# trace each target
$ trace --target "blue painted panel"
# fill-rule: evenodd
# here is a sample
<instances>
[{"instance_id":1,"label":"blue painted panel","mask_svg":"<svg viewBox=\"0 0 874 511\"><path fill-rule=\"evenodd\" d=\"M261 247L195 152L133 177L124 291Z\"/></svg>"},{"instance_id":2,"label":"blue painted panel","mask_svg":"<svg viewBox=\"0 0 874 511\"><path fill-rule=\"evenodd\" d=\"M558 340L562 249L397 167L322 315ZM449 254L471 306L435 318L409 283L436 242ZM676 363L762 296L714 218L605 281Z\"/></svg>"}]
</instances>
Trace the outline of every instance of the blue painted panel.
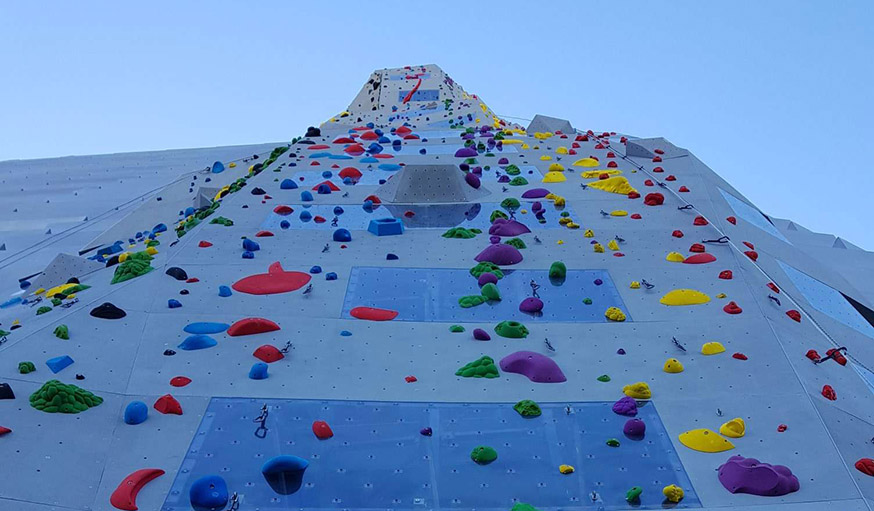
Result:
<instances>
[{"instance_id":1,"label":"blue painted panel","mask_svg":"<svg viewBox=\"0 0 874 511\"><path fill-rule=\"evenodd\" d=\"M628 322L632 319L608 272L604 270L568 270L566 280L561 286L550 283L547 270L504 270L505 277L497 283L502 296L502 301L486 303L466 309L459 306L458 301L462 296L479 294L478 280L465 269L352 267L341 316L350 317L349 311L356 306L367 306L394 310L400 313L394 321L495 322L512 319L528 322L534 321L603 323L608 321L603 313L610 306L618 307L626 313ZM518 306L523 299L531 295L531 279L540 285L538 293L545 305L541 316L532 316L519 311ZM583 303L584 298L591 298L593 302L590 306ZM604 282L599 286L594 284L596 278ZM467 240L453 240L463 244Z\"/></svg>"},{"instance_id":2,"label":"blue painted panel","mask_svg":"<svg viewBox=\"0 0 874 511\"><path fill-rule=\"evenodd\" d=\"M440 98L439 90L435 89L420 89L412 94L411 101L438 101ZM410 91L408 90L402 90L398 91L399 95L398 100L401 103Z\"/></svg>"},{"instance_id":3,"label":"blue painted panel","mask_svg":"<svg viewBox=\"0 0 874 511\"><path fill-rule=\"evenodd\" d=\"M544 511L572 508L606 510L628 509L624 494L632 485L644 488L639 509L663 509L662 487L674 483L685 489L685 499L672 508L695 508L701 503L673 447L653 402L641 407L639 416L647 425L646 439L633 441L621 435L625 418L612 413L610 402L570 403L571 413L566 413L566 403L540 403L544 415L533 419L520 418L510 404L407 403L225 398L213 398L178 472L162 510L167 511L188 511L188 490L194 480L206 474L219 474L227 481L229 490L241 494L243 508L265 511L299 509L475 509L491 511L508 511L516 501L529 503ZM280 453L298 456L309 461L301 489L287 497L273 492L260 474L261 464ZM470 452L479 445L491 446L499 452L497 461L481 467L470 460ZM335 437L320 442L310 430L313 420L326 420L334 431ZM254 420L265 403L269 409L265 437L256 438ZM565 476L558 472L559 464L573 464L576 473ZM620 438L620 448L607 447L607 438ZM433 437L418 434L422 427L432 427Z\"/></svg>"},{"instance_id":4,"label":"blue painted panel","mask_svg":"<svg viewBox=\"0 0 874 511\"><path fill-rule=\"evenodd\" d=\"M779 230L766 219L760 211L729 193L719 188L720 192L734 212L736 217L740 218L771 235L791 245L788 239L785 238Z\"/></svg>"}]
</instances>

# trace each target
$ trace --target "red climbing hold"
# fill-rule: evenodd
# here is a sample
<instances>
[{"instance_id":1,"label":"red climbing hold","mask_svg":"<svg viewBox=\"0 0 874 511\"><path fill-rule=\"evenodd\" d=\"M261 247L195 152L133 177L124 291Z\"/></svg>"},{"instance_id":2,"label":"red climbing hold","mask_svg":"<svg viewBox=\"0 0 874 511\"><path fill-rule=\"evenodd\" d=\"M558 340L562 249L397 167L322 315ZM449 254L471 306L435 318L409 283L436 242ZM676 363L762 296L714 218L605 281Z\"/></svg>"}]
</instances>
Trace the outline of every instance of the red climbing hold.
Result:
<instances>
[{"instance_id":1,"label":"red climbing hold","mask_svg":"<svg viewBox=\"0 0 874 511\"><path fill-rule=\"evenodd\" d=\"M8 428L1 426L0 427L0 436L2 436L12 432L12 430Z\"/></svg>"},{"instance_id":2,"label":"red climbing hold","mask_svg":"<svg viewBox=\"0 0 874 511\"><path fill-rule=\"evenodd\" d=\"M362 133L360 138L364 140L378 140L379 136L374 131L370 130L369 130Z\"/></svg>"},{"instance_id":3,"label":"red climbing hold","mask_svg":"<svg viewBox=\"0 0 874 511\"><path fill-rule=\"evenodd\" d=\"M195 277L193 277L186 280L186 283L195 283L199 282L199 279Z\"/></svg>"},{"instance_id":4,"label":"red climbing hold","mask_svg":"<svg viewBox=\"0 0 874 511\"><path fill-rule=\"evenodd\" d=\"M341 170L338 174L341 179L349 178L353 180L356 180L362 177L362 173L357 169L353 167L346 167Z\"/></svg>"},{"instance_id":5,"label":"red climbing hold","mask_svg":"<svg viewBox=\"0 0 874 511\"><path fill-rule=\"evenodd\" d=\"M315 145L310 145L308 146L308 150L318 150L329 149L329 145L319 144L313 144Z\"/></svg>"},{"instance_id":6,"label":"red climbing hold","mask_svg":"<svg viewBox=\"0 0 874 511\"><path fill-rule=\"evenodd\" d=\"M601 143L599 143L594 146L595 149L605 149L605 146Z\"/></svg>"},{"instance_id":7,"label":"red climbing hold","mask_svg":"<svg viewBox=\"0 0 874 511\"><path fill-rule=\"evenodd\" d=\"M614 152L611 151L606 154L607 159L608 158L614 158L616 157Z\"/></svg>"},{"instance_id":8,"label":"red climbing hold","mask_svg":"<svg viewBox=\"0 0 874 511\"><path fill-rule=\"evenodd\" d=\"M800 323L801 321L801 315L799 311L793 309L786 312L786 315L795 321Z\"/></svg>"},{"instance_id":9,"label":"red climbing hold","mask_svg":"<svg viewBox=\"0 0 874 511\"><path fill-rule=\"evenodd\" d=\"M625 255L624 253L620 252L614 252L613 255L615 257L624 257Z\"/></svg>"},{"instance_id":10,"label":"red climbing hold","mask_svg":"<svg viewBox=\"0 0 874 511\"><path fill-rule=\"evenodd\" d=\"M137 511L136 499L139 492L146 484L166 473L163 469L147 468L138 470L130 474L123 480L119 484L110 497L110 504L116 508L125 511Z\"/></svg>"},{"instance_id":11,"label":"red climbing hold","mask_svg":"<svg viewBox=\"0 0 874 511\"><path fill-rule=\"evenodd\" d=\"M831 357L834 361L843 366L847 365L847 359L843 355L840 350L835 348L827 350L826 355Z\"/></svg>"},{"instance_id":12,"label":"red climbing hold","mask_svg":"<svg viewBox=\"0 0 874 511\"><path fill-rule=\"evenodd\" d=\"M730 216L725 219L728 221L728 222L734 225L736 225L737 221L735 217L734 216Z\"/></svg>"},{"instance_id":13,"label":"red climbing hold","mask_svg":"<svg viewBox=\"0 0 874 511\"><path fill-rule=\"evenodd\" d=\"M746 241L741 242L751 250L755 250L755 246L750 242Z\"/></svg>"},{"instance_id":14,"label":"red climbing hold","mask_svg":"<svg viewBox=\"0 0 874 511\"><path fill-rule=\"evenodd\" d=\"M336 144L347 144L354 143L353 139L349 137L338 137L331 143Z\"/></svg>"},{"instance_id":15,"label":"red climbing hold","mask_svg":"<svg viewBox=\"0 0 874 511\"><path fill-rule=\"evenodd\" d=\"M163 414L171 414L182 415L183 413L181 405L172 395L168 394L162 396L154 403L153 407L159 412Z\"/></svg>"},{"instance_id":16,"label":"red climbing hold","mask_svg":"<svg viewBox=\"0 0 874 511\"><path fill-rule=\"evenodd\" d=\"M788 428L789 427L785 424L781 424L777 426L777 431L781 433L786 431Z\"/></svg>"},{"instance_id":17,"label":"red climbing hold","mask_svg":"<svg viewBox=\"0 0 874 511\"><path fill-rule=\"evenodd\" d=\"M319 224L326 222L326 219L323 217L319 215L315 215L317 216L313 217L313 222Z\"/></svg>"},{"instance_id":18,"label":"red climbing hold","mask_svg":"<svg viewBox=\"0 0 874 511\"><path fill-rule=\"evenodd\" d=\"M280 326L270 320L262 318L255 318L251 317L242 319L234 323L228 328L227 333L230 336L238 336L251 335L260 333L264 333L272 331L280 330Z\"/></svg>"},{"instance_id":19,"label":"red climbing hold","mask_svg":"<svg viewBox=\"0 0 874 511\"><path fill-rule=\"evenodd\" d=\"M652 180L648 179L644 181L644 185L649 187L654 186L654 182Z\"/></svg>"},{"instance_id":20,"label":"red climbing hold","mask_svg":"<svg viewBox=\"0 0 874 511\"><path fill-rule=\"evenodd\" d=\"M809 359L813 361L818 362L821 358L817 351L813 349L809 349L811 350L808 350L805 356Z\"/></svg>"},{"instance_id":21,"label":"red climbing hold","mask_svg":"<svg viewBox=\"0 0 874 511\"><path fill-rule=\"evenodd\" d=\"M240 292L257 295L274 294L294 291L301 288L311 280L311 276L307 273L292 271L285 271L279 262L273 262L268 269L268 273L248 276L236 282L232 286L233 289Z\"/></svg>"},{"instance_id":22,"label":"red climbing hold","mask_svg":"<svg viewBox=\"0 0 874 511\"><path fill-rule=\"evenodd\" d=\"M293 208L287 205L280 205L275 207L273 211L274 213L279 215L284 216L290 215L294 211Z\"/></svg>"},{"instance_id":23,"label":"red climbing hold","mask_svg":"<svg viewBox=\"0 0 874 511\"><path fill-rule=\"evenodd\" d=\"M364 147L360 144L356 143L355 144L351 144L344 149L344 152L353 156L358 156L364 153L365 151Z\"/></svg>"},{"instance_id":24,"label":"red climbing hold","mask_svg":"<svg viewBox=\"0 0 874 511\"><path fill-rule=\"evenodd\" d=\"M680 238L684 237L684 233L680 230L675 230L672 232L672 236L676 238Z\"/></svg>"},{"instance_id":25,"label":"red climbing hold","mask_svg":"<svg viewBox=\"0 0 874 511\"><path fill-rule=\"evenodd\" d=\"M356 307L351 309L350 314L354 317L358 319L374 321L386 321L394 319L398 316L398 312L392 310L369 307Z\"/></svg>"},{"instance_id":26,"label":"red climbing hold","mask_svg":"<svg viewBox=\"0 0 874 511\"><path fill-rule=\"evenodd\" d=\"M631 217L629 218L634 219L641 219L642 217L639 213L635 213L629 216Z\"/></svg>"},{"instance_id":27,"label":"red climbing hold","mask_svg":"<svg viewBox=\"0 0 874 511\"><path fill-rule=\"evenodd\" d=\"M854 465L856 469L865 474L869 476L874 476L874 461L870 458L861 458Z\"/></svg>"},{"instance_id":28,"label":"red climbing hold","mask_svg":"<svg viewBox=\"0 0 874 511\"><path fill-rule=\"evenodd\" d=\"M662 162L662 158L659 156L655 156L654 158L653 156L652 162Z\"/></svg>"},{"instance_id":29,"label":"red climbing hold","mask_svg":"<svg viewBox=\"0 0 874 511\"><path fill-rule=\"evenodd\" d=\"M333 191L340 191L339 187L329 180L326 180L320 183L319 183L312 187L312 190L318 190L322 185L326 185Z\"/></svg>"},{"instance_id":30,"label":"red climbing hold","mask_svg":"<svg viewBox=\"0 0 874 511\"><path fill-rule=\"evenodd\" d=\"M684 185L678 189L678 192L685 193L690 192L690 189Z\"/></svg>"},{"instance_id":31,"label":"red climbing hold","mask_svg":"<svg viewBox=\"0 0 874 511\"><path fill-rule=\"evenodd\" d=\"M654 152L659 155L663 155L664 153L665 152L661 149L655 149Z\"/></svg>"},{"instance_id":32,"label":"red climbing hold","mask_svg":"<svg viewBox=\"0 0 874 511\"><path fill-rule=\"evenodd\" d=\"M189 378L184 376L177 376L172 378L169 382L171 386L176 387L185 387L193 381Z\"/></svg>"},{"instance_id":33,"label":"red climbing hold","mask_svg":"<svg viewBox=\"0 0 874 511\"><path fill-rule=\"evenodd\" d=\"M743 360L748 360L748 358L745 354L738 352L737 352L732 355L732 356L734 359Z\"/></svg>"},{"instance_id":34,"label":"red climbing hold","mask_svg":"<svg viewBox=\"0 0 874 511\"><path fill-rule=\"evenodd\" d=\"M663 194L656 192L648 193L644 198L644 203L648 206L656 206L664 204L664 198Z\"/></svg>"},{"instance_id":35,"label":"red climbing hold","mask_svg":"<svg viewBox=\"0 0 874 511\"><path fill-rule=\"evenodd\" d=\"M205 240L201 240L198 244L198 247L201 248L207 248L212 246L214 245L210 242Z\"/></svg>"},{"instance_id":36,"label":"red climbing hold","mask_svg":"<svg viewBox=\"0 0 874 511\"><path fill-rule=\"evenodd\" d=\"M333 437L333 432L329 425L324 421L318 420L313 422L312 429L316 437L322 440L327 439Z\"/></svg>"},{"instance_id":37,"label":"red climbing hold","mask_svg":"<svg viewBox=\"0 0 874 511\"><path fill-rule=\"evenodd\" d=\"M669 182L676 181L676 177L674 175L670 175L665 178L665 181L671 181Z\"/></svg>"},{"instance_id":38,"label":"red climbing hold","mask_svg":"<svg viewBox=\"0 0 874 511\"><path fill-rule=\"evenodd\" d=\"M255 237L273 237L274 235L275 234L270 231L266 230L261 230L256 233Z\"/></svg>"},{"instance_id":39,"label":"red climbing hold","mask_svg":"<svg viewBox=\"0 0 874 511\"><path fill-rule=\"evenodd\" d=\"M755 262L758 258L758 254L756 251L752 250L748 250L743 253L748 256L751 260Z\"/></svg>"},{"instance_id":40,"label":"red climbing hold","mask_svg":"<svg viewBox=\"0 0 874 511\"><path fill-rule=\"evenodd\" d=\"M683 260L683 264L704 264L714 262L716 261L716 257L711 254L707 253L699 253L690 256Z\"/></svg>"},{"instance_id":41,"label":"red climbing hold","mask_svg":"<svg viewBox=\"0 0 874 511\"><path fill-rule=\"evenodd\" d=\"M415 216L415 212L411 211L412 210L408 210L404 212L404 217L408 218L412 218Z\"/></svg>"},{"instance_id":42,"label":"red climbing hold","mask_svg":"<svg viewBox=\"0 0 874 511\"><path fill-rule=\"evenodd\" d=\"M689 251L691 252L698 253L702 253L706 251L705 247L703 244L699 243L694 243L694 244L690 246Z\"/></svg>"},{"instance_id":43,"label":"red climbing hold","mask_svg":"<svg viewBox=\"0 0 874 511\"><path fill-rule=\"evenodd\" d=\"M411 128L407 126L401 126L395 130L395 133L400 136L408 134L412 132Z\"/></svg>"},{"instance_id":44,"label":"red climbing hold","mask_svg":"<svg viewBox=\"0 0 874 511\"><path fill-rule=\"evenodd\" d=\"M629 192L627 195L629 199L636 199L640 198L640 193L636 191L631 191L633 192Z\"/></svg>"},{"instance_id":45,"label":"red climbing hold","mask_svg":"<svg viewBox=\"0 0 874 511\"><path fill-rule=\"evenodd\" d=\"M696 216L693 222L693 225L698 226L703 226L708 225L708 221L702 216Z\"/></svg>"},{"instance_id":46,"label":"red climbing hold","mask_svg":"<svg viewBox=\"0 0 874 511\"><path fill-rule=\"evenodd\" d=\"M607 163L607 168L617 168L618 166L616 162L615 161L611 161ZM610 157L608 153L608 158Z\"/></svg>"},{"instance_id":47,"label":"red climbing hold","mask_svg":"<svg viewBox=\"0 0 874 511\"><path fill-rule=\"evenodd\" d=\"M279 349L274 346L269 344L266 344L259 347L254 351L253 356L267 363L275 362L284 358L283 353Z\"/></svg>"},{"instance_id":48,"label":"red climbing hold","mask_svg":"<svg viewBox=\"0 0 874 511\"><path fill-rule=\"evenodd\" d=\"M730 301L727 305L723 307L724 312L728 313L733 315L742 313L742 308L737 305L734 301Z\"/></svg>"},{"instance_id":49,"label":"red climbing hold","mask_svg":"<svg viewBox=\"0 0 874 511\"><path fill-rule=\"evenodd\" d=\"M418 381L416 377L411 375L405 377L405 381L408 383L418 382L416 381Z\"/></svg>"},{"instance_id":50,"label":"red climbing hold","mask_svg":"<svg viewBox=\"0 0 874 511\"><path fill-rule=\"evenodd\" d=\"M779 294L780 292L779 288L772 282L769 282L767 285L772 291Z\"/></svg>"},{"instance_id":51,"label":"red climbing hold","mask_svg":"<svg viewBox=\"0 0 874 511\"><path fill-rule=\"evenodd\" d=\"M381 204L381 200L375 195L368 195L364 200L365 202L369 200L370 201L374 204Z\"/></svg>"},{"instance_id":52,"label":"red climbing hold","mask_svg":"<svg viewBox=\"0 0 874 511\"><path fill-rule=\"evenodd\" d=\"M664 169L662 167L658 166L652 169L654 170L651 170L655 173L663 173L664 171Z\"/></svg>"},{"instance_id":53,"label":"red climbing hold","mask_svg":"<svg viewBox=\"0 0 874 511\"><path fill-rule=\"evenodd\" d=\"M833 401L837 399L836 393L834 389L829 385L824 385L821 392L823 396L825 398Z\"/></svg>"},{"instance_id":54,"label":"red climbing hold","mask_svg":"<svg viewBox=\"0 0 874 511\"><path fill-rule=\"evenodd\" d=\"M733 272L730 270L724 270L719 273L719 278L725 280L731 280L733 277Z\"/></svg>"}]
</instances>

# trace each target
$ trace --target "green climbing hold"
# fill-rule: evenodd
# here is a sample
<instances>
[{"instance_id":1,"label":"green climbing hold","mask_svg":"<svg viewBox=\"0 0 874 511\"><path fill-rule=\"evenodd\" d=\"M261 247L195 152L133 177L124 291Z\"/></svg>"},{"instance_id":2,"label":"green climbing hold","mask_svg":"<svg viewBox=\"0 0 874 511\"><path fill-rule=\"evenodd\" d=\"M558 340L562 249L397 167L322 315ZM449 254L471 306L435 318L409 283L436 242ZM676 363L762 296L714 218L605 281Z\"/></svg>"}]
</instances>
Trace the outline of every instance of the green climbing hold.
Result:
<instances>
[{"instance_id":1,"label":"green climbing hold","mask_svg":"<svg viewBox=\"0 0 874 511\"><path fill-rule=\"evenodd\" d=\"M18 364L18 370L20 374L27 374L35 371L36 369L34 363L29 361L25 361Z\"/></svg>"},{"instance_id":2,"label":"green climbing hold","mask_svg":"<svg viewBox=\"0 0 874 511\"><path fill-rule=\"evenodd\" d=\"M611 380L610 376L605 374L598 377L597 380L601 382L610 382Z\"/></svg>"},{"instance_id":3,"label":"green climbing hold","mask_svg":"<svg viewBox=\"0 0 874 511\"><path fill-rule=\"evenodd\" d=\"M451 325L449 329L451 333L461 333L465 331L464 327L460 325Z\"/></svg>"},{"instance_id":4,"label":"green climbing hold","mask_svg":"<svg viewBox=\"0 0 874 511\"><path fill-rule=\"evenodd\" d=\"M500 205L503 209L509 212L513 212L521 206L521 204L517 198L510 197L503 200Z\"/></svg>"},{"instance_id":5,"label":"green climbing hold","mask_svg":"<svg viewBox=\"0 0 874 511\"><path fill-rule=\"evenodd\" d=\"M483 465L489 464L497 459L497 452L493 448L486 446L476 446L471 453L471 459L478 464Z\"/></svg>"},{"instance_id":6,"label":"green climbing hold","mask_svg":"<svg viewBox=\"0 0 874 511\"><path fill-rule=\"evenodd\" d=\"M478 279L483 273L491 273L495 275L499 280L503 278L504 274L496 264L490 262L485 261L479 263L470 270L470 274Z\"/></svg>"},{"instance_id":7,"label":"green climbing hold","mask_svg":"<svg viewBox=\"0 0 874 511\"><path fill-rule=\"evenodd\" d=\"M61 305L62 301L61 299L57 298L52 298L51 302L53 306L57 306Z\"/></svg>"},{"instance_id":8,"label":"green climbing hold","mask_svg":"<svg viewBox=\"0 0 874 511\"><path fill-rule=\"evenodd\" d=\"M63 324L56 326L53 332L55 336L61 339L65 340L69 340L69 331L67 326Z\"/></svg>"},{"instance_id":9,"label":"green climbing hold","mask_svg":"<svg viewBox=\"0 0 874 511\"><path fill-rule=\"evenodd\" d=\"M529 184L527 180L523 177L522 176L518 176L514 178L508 183L511 186L523 186Z\"/></svg>"},{"instance_id":10,"label":"green climbing hold","mask_svg":"<svg viewBox=\"0 0 874 511\"><path fill-rule=\"evenodd\" d=\"M221 216L219 216L210 221L210 224L220 224L226 226L232 226L234 225L233 221L225 217Z\"/></svg>"},{"instance_id":11,"label":"green climbing hold","mask_svg":"<svg viewBox=\"0 0 874 511\"><path fill-rule=\"evenodd\" d=\"M526 399L518 402L514 406L514 410L524 417L539 417L542 413L541 409L537 403L531 400Z\"/></svg>"},{"instance_id":12,"label":"green climbing hold","mask_svg":"<svg viewBox=\"0 0 874 511\"><path fill-rule=\"evenodd\" d=\"M529 504L524 503L520 502L518 502L512 507L511 511L540 511L540 510Z\"/></svg>"},{"instance_id":13,"label":"green climbing hold","mask_svg":"<svg viewBox=\"0 0 874 511\"><path fill-rule=\"evenodd\" d=\"M508 219L508 215L505 213L499 210L495 210L491 213L490 218L490 222L494 223L495 220L499 218L504 219Z\"/></svg>"},{"instance_id":14,"label":"green climbing hold","mask_svg":"<svg viewBox=\"0 0 874 511\"><path fill-rule=\"evenodd\" d=\"M642 493L642 488L638 486L634 486L626 492L626 501L629 503L634 503L639 501Z\"/></svg>"},{"instance_id":15,"label":"green climbing hold","mask_svg":"<svg viewBox=\"0 0 874 511\"><path fill-rule=\"evenodd\" d=\"M132 279L150 272L154 269L149 263L154 257L144 251L133 253L128 255L127 259L117 266L113 277L110 284L122 282Z\"/></svg>"},{"instance_id":16,"label":"green climbing hold","mask_svg":"<svg viewBox=\"0 0 874 511\"><path fill-rule=\"evenodd\" d=\"M481 295L468 295L458 299L459 305L463 308L468 308L476 306L486 302L486 298Z\"/></svg>"},{"instance_id":17,"label":"green climbing hold","mask_svg":"<svg viewBox=\"0 0 874 511\"><path fill-rule=\"evenodd\" d=\"M583 303L587 305L591 305L593 302L591 298L585 298L583 301Z\"/></svg>"},{"instance_id":18,"label":"green climbing hold","mask_svg":"<svg viewBox=\"0 0 874 511\"><path fill-rule=\"evenodd\" d=\"M567 274L567 270L566 265L560 261L556 261L551 264L549 271L549 279L555 279L564 280Z\"/></svg>"},{"instance_id":19,"label":"green climbing hold","mask_svg":"<svg viewBox=\"0 0 874 511\"><path fill-rule=\"evenodd\" d=\"M71 384L64 384L56 380L49 380L30 396L29 400L32 407L48 413L78 413L99 405L103 402L102 398Z\"/></svg>"},{"instance_id":20,"label":"green climbing hold","mask_svg":"<svg viewBox=\"0 0 874 511\"><path fill-rule=\"evenodd\" d=\"M570 216L570 213L567 211L562 211L560 214L561 217L566 218Z\"/></svg>"},{"instance_id":21,"label":"green climbing hold","mask_svg":"<svg viewBox=\"0 0 874 511\"><path fill-rule=\"evenodd\" d=\"M481 291L482 295L488 300L499 301L501 300L501 296L499 291L497 287L494 283L487 283L481 287Z\"/></svg>"},{"instance_id":22,"label":"green climbing hold","mask_svg":"<svg viewBox=\"0 0 874 511\"><path fill-rule=\"evenodd\" d=\"M527 246L522 239L518 238L512 238L506 241L505 240L505 244L510 245L518 249L523 249L527 248Z\"/></svg>"},{"instance_id":23,"label":"green climbing hold","mask_svg":"<svg viewBox=\"0 0 874 511\"><path fill-rule=\"evenodd\" d=\"M511 338L525 338L529 333L528 329L520 322L507 320L509 321L501 321L495 328L495 332L502 337Z\"/></svg>"},{"instance_id":24,"label":"green climbing hold","mask_svg":"<svg viewBox=\"0 0 874 511\"><path fill-rule=\"evenodd\" d=\"M0 338L6 337L6 336L10 335L10 332L2 329L0 329Z\"/></svg>"},{"instance_id":25,"label":"green climbing hold","mask_svg":"<svg viewBox=\"0 0 874 511\"><path fill-rule=\"evenodd\" d=\"M64 296L68 297L78 292L86 290L90 288L90 286L82 284L77 284L64 290Z\"/></svg>"},{"instance_id":26,"label":"green climbing hold","mask_svg":"<svg viewBox=\"0 0 874 511\"><path fill-rule=\"evenodd\" d=\"M484 356L474 361L467 364L454 373L458 376L480 378L498 378L500 375L492 357Z\"/></svg>"},{"instance_id":27,"label":"green climbing hold","mask_svg":"<svg viewBox=\"0 0 874 511\"><path fill-rule=\"evenodd\" d=\"M505 170L506 173L511 176L517 176L521 173L521 169L520 171L519 167L514 164L510 164Z\"/></svg>"},{"instance_id":28,"label":"green climbing hold","mask_svg":"<svg viewBox=\"0 0 874 511\"><path fill-rule=\"evenodd\" d=\"M441 235L445 238L466 239L474 238L478 234L482 232L480 229L469 229L462 227L453 227Z\"/></svg>"},{"instance_id":29,"label":"green climbing hold","mask_svg":"<svg viewBox=\"0 0 874 511\"><path fill-rule=\"evenodd\" d=\"M36 314L36 315L40 315L44 314L53 310L52 307L46 306L42 306L37 309Z\"/></svg>"},{"instance_id":30,"label":"green climbing hold","mask_svg":"<svg viewBox=\"0 0 874 511\"><path fill-rule=\"evenodd\" d=\"M158 240L155 239L148 241L146 244L147 247L152 247L159 246L160 244L160 242Z\"/></svg>"},{"instance_id":31,"label":"green climbing hold","mask_svg":"<svg viewBox=\"0 0 874 511\"><path fill-rule=\"evenodd\" d=\"M620 442L615 438L611 438L606 441L606 445L607 445L611 447L618 447L620 446Z\"/></svg>"}]
</instances>

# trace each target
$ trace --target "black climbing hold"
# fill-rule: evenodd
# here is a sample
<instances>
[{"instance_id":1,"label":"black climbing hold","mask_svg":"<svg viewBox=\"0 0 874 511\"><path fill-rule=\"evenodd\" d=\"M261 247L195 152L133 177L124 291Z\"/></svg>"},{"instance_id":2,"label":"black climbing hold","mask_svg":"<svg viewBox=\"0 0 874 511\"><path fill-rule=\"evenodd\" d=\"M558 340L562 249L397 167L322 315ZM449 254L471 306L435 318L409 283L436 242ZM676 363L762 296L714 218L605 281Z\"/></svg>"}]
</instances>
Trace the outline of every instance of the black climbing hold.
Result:
<instances>
[{"instance_id":1,"label":"black climbing hold","mask_svg":"<svg viewBox=\"0 0 874 511\"><path fill-rule=\"evenodd\" d=\"M183 290L180 290L180 295L187 295L189 294L189 290L185 289L181 289Z\"/></svg>"},{"instance_id":2,"label":"black climbing hold","mask_svg":"<svg viewBox=\"0 0 874 511\"><path fill-rule=\"evenodd\" d=\"M320 129L312 126L310 126L309 128L308 126L306 133L305 132L305 137L320 137L321 133Z\"/></svg>"},{"instance_id":3,"label":"black climbing hold","mask_svg":"<svg viewBox=\"0 0 874 511\"><path fill-rule=\"evenodd\" d=\"M12 389L8 383L0 383L0 399L15 399L14 393Z\"/></svg>"},{"instance_id":4,"label":"black climbing hold","mask_svg":"<svg viewBox=\"0 0 874 511\"><path fill-rule=\"evenodd\" d=\"M176 354L176 351L175 351L171 349L167 349L162 353L166 356L172 356Z\"/></svg>"},{"instance_id":5,"label":"black climbing hold","mask_svg":"<svg viewBox=\"0 0 874 511\"><path fill-rule=\"evenodd\" d=\"M81 374L76 374L75 377L76 380L84 380L85 378L85 376Z\"/></svg>"},{"instance_id":6,"label":"black climbing hold","mask_svg":"<svg viewBox=\"0 0 874 511\"><path fill-rule=\"evenodd\" d=\"M106 302L90 311L91 316L104 319L119 319L125 317L126 315L125 311L108 302Z\"/></svg>"},{"instance_id":7,"label":"black climbing hold","mask_svg":"<svg viewBox=\"0 0 874 511\"><path fill-rule=\"evenodd\" d=\"M265 195L266 193L266 191L258 187L254 187L251 191L251 194L254 195Z\"/></svg>"},{"instance_id":8,"label":"black climbing hold","mask_svg":"<svg viewBox=\"0 0 874 511\"><path fill-rule=\"evenodd\" d=\"M243 206L242 204L242 209L247 209L249 206L245 204Z\"/></svg>"},{"instance_id":9,"label":"black climbing hold","mask_svg":"<svg viewBox=\"0 0 874 511\"><path fill-rule=\"evenodd\" d=\"M80 283L79 279L75 277L71 277L67 282L69 284L78 284Z\"/></svg>"},{"instance_id":10,"label":"black climbing hold","mask_svg":"<svg viewBox=\"0 0 874 511\"><path fill-rule=\"evenodd\" d=\"M182 269L178 267L171 267L166 270L166 274L180 281L187 280L188 276L186 272Z\"/></svg>"},{"instance_id":11,"label":"black climbing hold","mask_svg":"<svg viewBox=\"0 0 874 511\"><path fill-rule=\"evenodd\" d=\"M119 263L119 256L117 255L113 255L113 256L109 258L106 262L105 266L108 267L113 266Z\"/></svg>"}]
</instances>

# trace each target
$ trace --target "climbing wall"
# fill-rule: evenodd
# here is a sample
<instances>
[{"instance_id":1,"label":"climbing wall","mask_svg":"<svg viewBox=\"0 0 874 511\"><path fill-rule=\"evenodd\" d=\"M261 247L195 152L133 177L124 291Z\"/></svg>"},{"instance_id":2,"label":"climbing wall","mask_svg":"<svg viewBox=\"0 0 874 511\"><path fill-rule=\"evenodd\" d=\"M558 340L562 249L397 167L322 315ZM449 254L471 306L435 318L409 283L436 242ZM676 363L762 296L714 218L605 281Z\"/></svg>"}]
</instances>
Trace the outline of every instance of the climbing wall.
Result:
<instances>
[{"instance_id":1,"label":"climbing wall","mask_svg":"<svg viewBox=\"0 0 874 511\"><path fill-rule=\"evenodd\" d=\"M858 276L874 270L874 257L846 242L821 236L764 214L690 152L663 139L573 128L582 122L539 114L526 128L501 118L435 65L375 70L347 109L283 143L259 150L223 148L195 171L189 168L68 248L31 258L21 251L0 308L0 510L378 509L599 510L639 509L868 510L874 482L874 354L870 283ZM831 267L836 249L853 269ZM100 200L114 201L110 186Z\"/></svg>"}]
</instances>

